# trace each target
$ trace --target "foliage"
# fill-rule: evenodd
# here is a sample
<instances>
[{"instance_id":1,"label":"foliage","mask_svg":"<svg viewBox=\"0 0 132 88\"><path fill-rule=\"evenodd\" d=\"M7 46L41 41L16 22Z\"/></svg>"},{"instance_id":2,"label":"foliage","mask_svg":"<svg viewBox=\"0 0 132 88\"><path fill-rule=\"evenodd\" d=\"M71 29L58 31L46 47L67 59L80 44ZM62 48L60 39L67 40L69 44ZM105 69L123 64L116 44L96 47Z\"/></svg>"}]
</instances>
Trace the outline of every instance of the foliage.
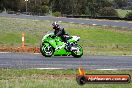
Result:
<instances>
[{"instance_id":1,"label":"foliage","mask_svg":"<svg viewBox=\"0 0 132 88\"><path fill-rule=\"evenodd\" d=\"M19 4L18 0L0 0L0 8L1 10L8 9L6 10L12 9L10 10L17 11L18 9L18 2Z\"/></svg>"},{"instance_id":2,"label":"foliage","mask_svg":"<svg viewBox=\"0 0 132 88\"><path fill-rule=\"evenodd\" d=\"M92 17L96 17L97 15L101 15L101 16L113 16L113 15L116 15L118 13L114 9L111 1L108 0L89 0L86 5L86 12L85 13L89 15L90 14ZM104 13L103 11L105 11ZM112 13L110 13L111 11ZM115 14L114 14L115 11ZM111 10L109 11L109 10ZM108 10L108 11L107 11ZM110 14L109 13L110 13Z\"/></svg>"},{"instance_id":3,"label":"foliage","mask_svg":"<svg viewBox=\"0 0 132 88\"><path fill-rule=\"evenodd\" d=\"M49 7L46 5L44 5L41 7L42 13L48 13L49 11Z\"/></svg>"},{"instance_id":4,"label":"foliage","mask_svg":"<svg viewBox=\"0 0 132 88\"><path fill-rule=\"evenodd\" d=\"M132 12L128 12L130 13L126 14L126 18L132 18Z\"/></svg>"},{"instance_id":5,"label":"foliage","mask_svg":"<svg viewBox=\"0 0 132 88\"><path fill-rule=\"evenodd\" d=\"M99 10L99 15L102 16L118 16L118 14L116 10L112 7L105 7Z\"/></svg>"},{"instance_id":6,"label":"foliage","mask_svg":"<svg viewBox=\"0 0 132 88\"><path fill-rule=\"evenodd\" d=\"M118 13L119 17L123 18L123 17L127 16L125 15L128 14L130 11L131 13L131 10L127 10L117 9L116 10Z\"/></svg>"},{"instance_id":7,"label":"foliage","mask_svg":"<svg viewBox=\"0 0 132 88\"><path fill-rule=\"evenodd\" d=\"M60 12L54 12L53 15L54 16L58 17L62 15L61 14Z\"/></svg>"},{"instance_id":8,"label":"foliage","mask_svg":"<svg viewBox=\"0 0 132 88\"><path fill-rule=\"evenodd\" d=\"M132 6L128 4L132 4L131 3L127 3L127 0L28 0L27 2L24 0L0 0L0 10L4 11L2 10L6 9L8 12L8 10L13 11L18 11L25 12L26 10L26 2L27 4L27 11L32 13L39 14L46 14L46 15L50 13L51 12L60 12L62 16L63 15L91 15L92 17L96 17L96 16L101 14L106 15L104 14L108 15L106 13L112 12L111 16L113 16L113 13L115 12L115 13L114 16L115 14L116 16L116 11L115 11L114 10L113 6L117 8L122 8L128 5L130 6L128 6L129 10L131 7ZM102 13L104 9L104 11L106 12ZM111 11L106 11L106 10L110 10Z\"/></svg>"},{"instance_id":9,"label":"foliage","mask_svg":"<svg viewBox=\"0 0 132 88\"><path fill-rule=\"evenodd\" d=\"M114 0L114 1L116 8L122 8L127 6L128 2L128 0Z\"/></svg>"}]
</instances>

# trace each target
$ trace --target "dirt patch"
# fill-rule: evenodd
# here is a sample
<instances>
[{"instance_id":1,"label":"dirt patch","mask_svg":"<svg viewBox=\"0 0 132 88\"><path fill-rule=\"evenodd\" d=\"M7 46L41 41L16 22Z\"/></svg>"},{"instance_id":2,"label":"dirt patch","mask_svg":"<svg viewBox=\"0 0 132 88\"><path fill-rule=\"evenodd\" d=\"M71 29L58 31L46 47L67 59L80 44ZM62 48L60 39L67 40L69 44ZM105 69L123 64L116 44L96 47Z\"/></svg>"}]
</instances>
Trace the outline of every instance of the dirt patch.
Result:
<instances>
[{"instance_id":1,"label":"dirt patch","mask_svg":"<svg viewBox=\"0 0 132 88\"><path fill-rule=\"evenodd\" d=\"M25 52L36 53L40 53L39 47L33 46L25 46L24 48L15 46L0 46L0 52Z\"/></svg>"}]
</instances>

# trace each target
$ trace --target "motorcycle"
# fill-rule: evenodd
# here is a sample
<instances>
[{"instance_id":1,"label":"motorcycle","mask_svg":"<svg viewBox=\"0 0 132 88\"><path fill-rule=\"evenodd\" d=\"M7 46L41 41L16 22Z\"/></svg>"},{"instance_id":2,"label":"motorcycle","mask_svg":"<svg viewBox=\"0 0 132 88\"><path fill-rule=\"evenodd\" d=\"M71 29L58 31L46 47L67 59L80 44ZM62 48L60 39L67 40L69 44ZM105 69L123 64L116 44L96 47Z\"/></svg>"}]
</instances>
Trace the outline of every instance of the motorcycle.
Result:
<instances>
[{"instance_id":1,"label":"motorcycle","mask_svg":"<svg viewBox=\"0 0 132 88\"><path fill-rule=\"evenodd\" d=\"M83 54L83 48L78 44L76 43L79 41L80 37L76 36L67 36L68 40L66 41L68 41L70 45L67 45L67 43L63 42L61 38L62 37L54 36L54 32L50 32L52 31L48 32L45 36L43 36L41 45L40 46L40 51L43 56L47 57L51 57L52 55L57 56L69 56L71 55L76 58L80 58Z\"/></svg>"}]
</instances>

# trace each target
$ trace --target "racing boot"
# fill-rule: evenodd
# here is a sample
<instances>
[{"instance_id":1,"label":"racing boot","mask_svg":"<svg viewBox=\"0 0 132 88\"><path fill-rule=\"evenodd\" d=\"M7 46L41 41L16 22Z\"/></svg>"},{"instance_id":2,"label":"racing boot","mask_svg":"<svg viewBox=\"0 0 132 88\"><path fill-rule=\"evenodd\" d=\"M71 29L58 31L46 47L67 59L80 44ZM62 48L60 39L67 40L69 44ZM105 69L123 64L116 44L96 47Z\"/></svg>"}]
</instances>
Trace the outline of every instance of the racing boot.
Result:
<instances>
[{"instance_id":1,"label":"racing boot","mask_svg":"<svg viewBox=\"0 0 132 88\"><path fill-rule=\"evenodd\" d=\"M70 51L71 47L71 44L68 42L66 42L65 50L66 49L68 51Z\"/></svg>"}]
</instances>

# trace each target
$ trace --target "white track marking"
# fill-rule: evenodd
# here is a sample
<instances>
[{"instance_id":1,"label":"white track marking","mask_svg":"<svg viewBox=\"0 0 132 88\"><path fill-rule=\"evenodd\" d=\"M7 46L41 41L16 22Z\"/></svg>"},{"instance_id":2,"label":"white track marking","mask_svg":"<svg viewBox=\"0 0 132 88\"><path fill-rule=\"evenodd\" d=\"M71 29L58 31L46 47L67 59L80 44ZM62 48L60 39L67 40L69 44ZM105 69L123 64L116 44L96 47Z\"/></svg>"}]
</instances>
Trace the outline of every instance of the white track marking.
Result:
<instances>
[{"instance_id":1,"label":"white track marking","mask_svg":"<svg viewBox=\"0 0 132 88\"><path fill-rule=\"evenodd\" d=\"M28 69L33 69L44 70L49 69L54 70L61 69L65 69L63 68L30 68Z\"/></svg>"},{"instance_id":2,"label":"white track marking","mask_svg":"<svg viewBox=\"0 0 132 88\"><path fill-rule=\"evenodd\" d=\"M132 23L132 22L126 22L128 23Z\"/></svg>"},{"instance_id":3,"label":"white track marking","mask_svg":"<svg viewBox=\"0 0 132 88\"><path fill-rule=\"evenodd\" d=\"M0 52L0 53L4 54L9 53L13 53L11 52Z\"/></svg>"},{"instance_id":4,"label":"white track marking","mask_svg":"<svg viewBox=\"0 0 132 88\"><path fill-rule=\"evenodd\" d=\"M96 70L120 70L118 69L95 69ZM93 69L93 70L94 70L94 69Z\"/></svg>"},{"instance_id":5,"label":"white track marking","mask_svg":"<svg viewBox=\"0 0 132 88\"><path fill-rule=\"evenodd\" d=\"M116 69L91 69L94 70L131 70L131 68L116 68L118 69L114 68Z\"/></svg>"},{"instance_id":6,"label":"white track marking","mask_svg":"<svg viewBox=\"0 0 132 88\"><path fill-rule=\"evenodd\" d=\"M42 54L40 53L32 53L37 55L38 54Z\"/></svg>"},{"instance_id":7,"label":"white track marking","mask_svg":"<svg viewBox=\"0 0 132 88\"><path fill-rule=\"evenodd\" d=\"M93 24L91 25L96 26L98 24Z\"/></svg>"}]
</instances>

